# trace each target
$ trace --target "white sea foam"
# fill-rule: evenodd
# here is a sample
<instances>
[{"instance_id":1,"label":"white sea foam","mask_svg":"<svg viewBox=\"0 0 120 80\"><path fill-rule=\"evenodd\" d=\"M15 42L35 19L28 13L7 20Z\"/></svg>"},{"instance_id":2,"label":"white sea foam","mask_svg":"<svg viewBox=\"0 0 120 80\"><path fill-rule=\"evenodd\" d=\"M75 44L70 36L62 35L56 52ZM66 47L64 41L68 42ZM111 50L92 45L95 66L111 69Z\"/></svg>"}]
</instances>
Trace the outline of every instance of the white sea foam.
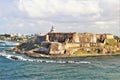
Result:
<instances>
[{"instance_id":1,"label":"white sea foam","mask_svg":"<svg viewBox=\"0 0 120 80\"><path fill-rule=\"evenodd\" d=\"M4 52L2 53L0 53L0 56L2 56L12 60L13 60L15 59L11 58L13 56L17 58L18 58L19 61L25 61L34 62L47 63L53 63L64 64L68 63L66 64L90 64L92 62L84 61L72 61L71 59L71 61L57 60L52 60L40 59L26 58L22 56L19 56L7 54Z\"/></svg>"},{"instance_id":2,"label":"white sea foam","mask_svg":"<svg viewBox=\"0 0 120 80\"><path fill-rule=\"evenodd\" d=\"M0 53L0 56L7 57L5 58L12 59L10 57L13 55L9 55L5 53Z\"/></svg>"}]
</instances>

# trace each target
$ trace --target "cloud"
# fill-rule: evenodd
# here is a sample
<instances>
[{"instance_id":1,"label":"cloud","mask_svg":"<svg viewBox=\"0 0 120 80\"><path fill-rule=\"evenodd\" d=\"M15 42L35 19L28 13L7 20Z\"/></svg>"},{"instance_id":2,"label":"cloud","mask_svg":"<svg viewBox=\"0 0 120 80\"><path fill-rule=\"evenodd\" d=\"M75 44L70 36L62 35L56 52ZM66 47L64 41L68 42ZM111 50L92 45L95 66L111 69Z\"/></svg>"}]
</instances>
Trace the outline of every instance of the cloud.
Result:
<instances>
[{"instance_id":1,"label":"cloud","mask_svg":"<svg viewBox=\"0 0 120 80\"><path fill-rule=\"evenodd\" d=\"M120 4L119 0L103 0L111 4Z\"/></svg>"},{"instance_id":2,"label":"cloud","mask_svg":"<svg viewBox=\"0 0 120 80\"><path fill-rule=\"evenodd\" d=\"M1 0L0 3L0 24L1 22L0 28L0 32L22 33L47 33L51 27L51 26L55 26L57 32L82 32L103 33L108 33L108 32L120 35L119 31L120 23L120 9L119 4L120 6L120 1L118 0L11 0Z\"/></svg>"},{"instance_id":3,"label":"cloud","mask_svg":"<svg viewBox=\"0 0 120 80\"><path fill-rule=\"evenodd\" d=\"M98 3L97 1L93 0L41 0L43 1L39 0L20 0L19 5L19 9L27 14L32 17L43 18L54 16L61 15L66 15L75 16L79 16L81 14L95 14L99 13L101 9L99 8Z\"/></svg>"},{"instance_id":4,"label":"cloud","mask_svg":"<svg viewBox=\"0 0 120 80\"><path fill-rule=\"evenodd\" d=\"M24 24L23 23L19 23L18 26L19 27L23 28L24 26Z\"/></svg>"},{"instance_id":5,"label":"cloud","mask_svg":"<svg viewBox=\"0 0 120 80\"><path fill-rule=\"evenodd\" d=\"M117 21L96 21L95 24L98 25L102 25L102 26L106 25L110 25L117 24Z\"/></svg>"}]
</instances>

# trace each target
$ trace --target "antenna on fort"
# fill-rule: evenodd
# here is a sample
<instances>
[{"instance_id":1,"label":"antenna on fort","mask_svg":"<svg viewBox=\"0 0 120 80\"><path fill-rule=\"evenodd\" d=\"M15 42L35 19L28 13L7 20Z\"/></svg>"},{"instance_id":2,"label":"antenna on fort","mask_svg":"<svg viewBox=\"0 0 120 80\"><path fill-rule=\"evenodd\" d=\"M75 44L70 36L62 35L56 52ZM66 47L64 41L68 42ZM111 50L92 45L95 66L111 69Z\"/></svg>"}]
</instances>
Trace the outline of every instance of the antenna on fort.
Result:
<instances>
[{"instance_id":1,"label":"antenna on fort","mask_svg":"<svg viewBox=\"0 0 120 80\"><path fill-rule=\"evenodd\" d=\"M54 29L53 25L50 31L51 32L55 32L55 27Z\"/></svg>"}]
</instances>

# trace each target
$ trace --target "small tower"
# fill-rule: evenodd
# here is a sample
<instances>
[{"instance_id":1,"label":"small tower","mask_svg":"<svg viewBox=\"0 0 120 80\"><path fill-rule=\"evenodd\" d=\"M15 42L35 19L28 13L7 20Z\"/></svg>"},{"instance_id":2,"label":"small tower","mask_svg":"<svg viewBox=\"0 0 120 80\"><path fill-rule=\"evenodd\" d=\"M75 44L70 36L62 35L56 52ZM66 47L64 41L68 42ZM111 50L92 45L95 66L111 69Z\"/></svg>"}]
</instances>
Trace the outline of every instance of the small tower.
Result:
<instances>
[{"instance_id":1,"label":"small tower","mask_svg":"<svg viewBox=\"0 0 120 80\"><path fill-rule=\"evenodd\" d=\"M53 25L50 31L51 32L55 32L55 27L54 29Z\"/></svg>"}]
</instances>

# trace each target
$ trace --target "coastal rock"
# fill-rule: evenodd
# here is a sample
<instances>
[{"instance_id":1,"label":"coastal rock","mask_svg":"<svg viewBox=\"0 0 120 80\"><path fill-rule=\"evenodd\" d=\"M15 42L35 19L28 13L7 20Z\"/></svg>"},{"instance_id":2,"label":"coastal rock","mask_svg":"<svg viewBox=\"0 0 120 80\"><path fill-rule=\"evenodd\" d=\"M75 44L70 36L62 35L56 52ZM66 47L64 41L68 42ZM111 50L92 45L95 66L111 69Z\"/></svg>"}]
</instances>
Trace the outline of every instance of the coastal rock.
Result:
<instances>
[{"instance_id":1,"label":"coastal rock","mask_svg":"<svg viewBox=\"0 0 120 80\"><path fill-rule=\"evenodd\" d=\"M19 60L19 58L15 56L11 56L10 58L15 60Z\"/></svg>"}]
</instances>

